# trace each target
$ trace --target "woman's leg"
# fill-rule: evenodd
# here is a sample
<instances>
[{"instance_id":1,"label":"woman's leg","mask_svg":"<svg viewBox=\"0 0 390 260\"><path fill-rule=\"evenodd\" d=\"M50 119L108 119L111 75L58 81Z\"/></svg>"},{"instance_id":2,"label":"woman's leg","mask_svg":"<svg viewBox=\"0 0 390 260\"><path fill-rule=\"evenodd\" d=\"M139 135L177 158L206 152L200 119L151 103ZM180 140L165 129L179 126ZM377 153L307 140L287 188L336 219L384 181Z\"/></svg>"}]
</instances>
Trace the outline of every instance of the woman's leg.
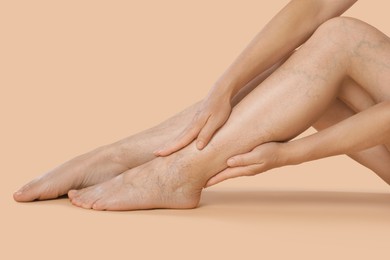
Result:
<instances>
[{"instance_id":1,"label":"woman's leg","mask_svg":"<svg viewBox=\"0 0 390 260\"><path fill-rule=\"evenodd\" d=\"M118 175L127 170L138 166L150 161L155 158L153 151L158 148L171 141L182 132L192 119L197 111L200 101L156 126L111 144L100 147L89 152L78 156L68 161L49 171L43 175L31 181L14 194L14 198L18 201L26 201L50 199L66 194L71 189L79 189L100 183L108 180ZM287 59L285 58L263 73L259 75L245 86L232 100L233 107L238 103Z\"/></svg>"},{"instance_id":2,"label":"woman's leg","mask_svg":"<svg viewBox=\"0 0 390 260\"><path fill-rule=\"evenodd\" d=\"M199 201L201 189L210 177L226 168L226 160L233 155L247 152L263 142L289 140L308 128L321 116L337 96L342 81L348 76L359 83L378 103L384 100L390 100L388 84L390 80L390 42L388 37L372 27L360 21L348 18L335 18L323 24L303 46L257 88L248 95L236 106L224 127L220 129L205 149L199 152L193 143L176 153L164 158L157 158L141 166L128 171L107 182L79 191L72 191L68 194L74 204L87 208L117 210L152 208L188 208L195 207Z\"/></svg>"},{"instance_id":3,"label":"woman's leg","mask_svg":"<svg viewBox=\"0 0 390 260\"><path fill-rule=\"evenodd\" d=\"M272 142L260 145L248 153L234 156L234 167L229 167L208 180L206 187L214 185L227 179L245 176L253 176L267 171L271 169L288 165L294 165L317 159L334 155L339 151L343 151L351 158L373 171L386 182L390 184L390 152L385 145L379 145L360 151L352 150L345 138L342 130L349 131L345 123L354 116L356 121L355 111L359 113L362 111L373 108L376 104L368 94L362 91L358 85L351 81L342 86L340 95L326 111L312 126L320 132L293 141L282 143L278 143ZM348 106L343 102L339 100L340 96L350 105ZM360 132L353 136L358 140ZM342 137L343 141L334 139ZM376 121L380 115L376 113ZM338 124L342 122L343 128ZM356 124L353 129L357 129ZM376 126L374 129L380 130ZM367 127L371 127L370 126L363 124ZM359 144L355 141L355 145ZM371 139L374 141L375 137Z\"/></svg>"},{"instance_id":4,"label":"woman's leg","mask_svg":"<svg viewBox=\"0 0 390 260\"><path fill-rule=\"evenodd\" d=\"M387 149L385 145L380 145L361 151L352 153L347 155L356 161L363 165L372 170L381 178L390 185L390 153ZM342 102L336 99L335 103L313 126L319 131L323 130L338 123L355 114L354 111L347 106ZM362 110L366 109L362 109L361 105L357 104L357 109ZM365 103L360 103L364 106ZM306 149L303 146L302 149ZM304 159L300 161L305 161Z\"/></svg>"}]
</instances>

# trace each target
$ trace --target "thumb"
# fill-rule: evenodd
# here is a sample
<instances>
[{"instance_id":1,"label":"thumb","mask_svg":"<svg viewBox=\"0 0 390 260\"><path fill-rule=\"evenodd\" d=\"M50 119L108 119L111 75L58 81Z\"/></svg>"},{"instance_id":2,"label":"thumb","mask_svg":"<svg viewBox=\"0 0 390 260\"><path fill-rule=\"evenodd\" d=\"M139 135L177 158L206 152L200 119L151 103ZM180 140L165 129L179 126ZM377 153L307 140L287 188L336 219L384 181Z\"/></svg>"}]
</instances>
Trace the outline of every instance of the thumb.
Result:
<instances>
[{"instance_id":1,"label":"thumb","mask_svg":"<svg viewBox=\"0 0 390 260\"><path fill-rule=\"evenodd\" d=\"M205 187L209 187L214 185L231 178L238 177L242 175L243 168L246 168L244 167L236 167L234 168L228 168L220 172L216 175L209 179L206 184Z\"/></svg>"},{"instance_id":2,"label":"thumb","mask_svg":"<svg viewBox=\"0 0 390 260\"><path fill-rule=\"evenodd\" d=\"M255 175L264 171L264 167L263 164L252 164L254 165L244 166L238 167L228 168L222 171L208 180L205 186L205 187L209 187L226 180L229 179L244 176L250 176Z\"/></svg>"}]
</instances>

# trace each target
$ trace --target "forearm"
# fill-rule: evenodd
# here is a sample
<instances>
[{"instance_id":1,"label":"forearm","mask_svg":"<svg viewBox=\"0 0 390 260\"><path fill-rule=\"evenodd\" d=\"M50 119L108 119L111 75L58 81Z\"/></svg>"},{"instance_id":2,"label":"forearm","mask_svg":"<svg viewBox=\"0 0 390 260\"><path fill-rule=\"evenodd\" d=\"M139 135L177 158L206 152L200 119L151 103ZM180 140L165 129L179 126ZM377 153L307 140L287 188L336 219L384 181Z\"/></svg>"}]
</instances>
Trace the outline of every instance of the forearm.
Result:
<instances>
[{"instance_id":1,"label":"forearm","mask_svg":"<svg viewBox=\"0 0 390 260\"><path fill-rule=\"evenodd\" d=\"M298 164L304 162L341 154L352 154L390 141L390 102L383 102L355 115L348 118L332 126L312 135L286 143L285 147L289 155L288 164Z\"/></svg>"},{"instance_id":2,"label":"forearm","mask_svg":"<svg viewBox=\"0 0 390 260\"><path fill-rule=\"evenodd\" d=\"M308 39L318 26L325 21L341 14L351 6L356 1L352 0L337 1L331 0L324 1L320 0L315 1L309 0L293 0L280 11L254 38L236 59L218 79L215 84L218 91L226 93L232 97L244 86L258 75L265 71L278 61L290 53Z\"/></svg>"}]
</instances>

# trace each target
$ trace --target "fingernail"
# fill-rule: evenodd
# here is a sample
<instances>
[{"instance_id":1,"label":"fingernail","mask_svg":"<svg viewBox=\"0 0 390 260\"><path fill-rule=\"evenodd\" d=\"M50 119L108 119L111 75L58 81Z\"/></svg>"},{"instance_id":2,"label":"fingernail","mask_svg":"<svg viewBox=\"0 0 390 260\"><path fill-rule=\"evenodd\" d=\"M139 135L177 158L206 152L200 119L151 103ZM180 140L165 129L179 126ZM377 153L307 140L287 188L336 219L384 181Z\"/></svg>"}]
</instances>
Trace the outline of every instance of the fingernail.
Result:
<instances>
[{"instance_id":1,"label":"fingernail","mask_svg":"<svg viewBox=\"0 0 390 260\"><path fill-rule=\"evenodd\" d=\"M227 162L228 166L234 166L235 162L235 159L233 158L229 158Z\"/></svg>"},{"instance_id":2,"label":"fingernail","mask_svg":"<svg viewBox=\"0 0 390 260\"><path fill-rule=\"evenodd\" d=\"M203 149L204 145L205 144L201 141L197 141L197 147L199 150Z\"/></svg>"}]
</instances>

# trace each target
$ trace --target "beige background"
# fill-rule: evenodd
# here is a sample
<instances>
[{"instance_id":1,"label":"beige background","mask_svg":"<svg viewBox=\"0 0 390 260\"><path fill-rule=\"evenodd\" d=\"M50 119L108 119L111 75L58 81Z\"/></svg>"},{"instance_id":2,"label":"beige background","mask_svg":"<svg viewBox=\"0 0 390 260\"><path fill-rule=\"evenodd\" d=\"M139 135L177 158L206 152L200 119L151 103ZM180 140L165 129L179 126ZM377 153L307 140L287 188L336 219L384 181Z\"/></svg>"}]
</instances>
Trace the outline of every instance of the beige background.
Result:
<instances>
[{"instance_id":1,"label":"beige background","mask_svg":"<svg viewBox=\"0 0 390 260\"><path fill-rule=\"evenodd\" d=\"M0 5L0 49L1 177L0 259L69 259L113 257L127 259L159 258L164 259L223 259L345 259L389 259L390 199L389 187L371 172L343 156L275 170L259 176L228 181L204 191L199 209L193 210L157 210L130 212L96 212L73 207L67 199L20 204L12 201L12 192L27 181L70 158L105 143L109 143L153 125L203 97L211 85L262 27L288 1L172 1L11 1L1 0ZM347 14L365 20L390 36L389 6L388 1L359 1Z\"/></svg>"}]
</instances>

